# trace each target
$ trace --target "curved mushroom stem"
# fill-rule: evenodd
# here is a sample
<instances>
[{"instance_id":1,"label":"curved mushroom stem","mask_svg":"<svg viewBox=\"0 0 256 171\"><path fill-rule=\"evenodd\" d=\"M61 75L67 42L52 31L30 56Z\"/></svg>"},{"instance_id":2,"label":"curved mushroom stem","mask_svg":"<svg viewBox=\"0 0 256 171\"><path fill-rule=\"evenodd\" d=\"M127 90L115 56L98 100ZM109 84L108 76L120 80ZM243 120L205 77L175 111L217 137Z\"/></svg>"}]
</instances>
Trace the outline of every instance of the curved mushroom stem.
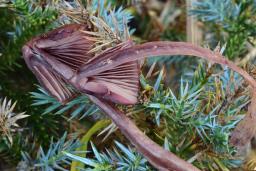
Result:
<instances>
[{"instance_id":1,"label":"curved mushroom stem","mask_svg":"<svg viewBox=\"0 0 256 171\"><path fill-rule=\"evenodd\" d=\"M126 137L136 148L151 164L159 170L162 171L200 171L199 169L195 167L191 164L179 158L172 153L164 149L158 145L150 139L141 131L138 128L127 116L113 107L105 101L102 100L90 95L88 95L90 100L95 104L103 111L108 115Z\"/></svg>"},{"instance_id":2,"label":"curved mushroom stem","mask_svg":"<svg viewBox=\"0 0 256 171\"><path fill-rule=\"evenodd\" d=\"M196 46L190 43L182 42L157 41L133 46L129 48L116 51L113 51L113 53L105 54L101 54L105 56L105 59L111 59L111 62L104 65L101 63L96 63L90 67L86 68L83 76L90 75L101 72L104 70L110 69L124 63L146 58L150 57L161 56L185 55L190 56L194 56L202 58L214 63L216 63L227 66L234 71L240 74L249 84L252 88L253 95L256 91L256 82L246 71L241 68L237 66L231 61L225 58L218 52L214 52L209 49L204 48ZM254 124L256 121L256 112L249 112L245 117L242 122L240 122L231 135L230 141L232 145L238 146L242 146L249 142L256 132L256 128ZM251 101L251 106L256 106L256 100ZM251 98L256 98L256 94L255 96Z\"/></svg>"},{"instance_id":3,"label":"curved mushroom stem","mask_svg":"<svg viewBox=\"0 0 256 171\"><path fill-rule=\"evenodd\" d=\"M154 42L150 42L138 45L128 48L115 51L111 53L103 54L101 55L106 59L112 59L107 62L98 62L91 66L86 68L86 70L81 67L84 73L82 76L91 75L94 73L98 73L122 64L133 61L146 58L160 56L171 56L178 55L193 56L202 58L214 63L218 63L219 64L224 65L243 76L246 81L251 85L253 89L256 89L256 81L244 70L231 61L227 59L218 52L214 52L209 49L204 48L185 42L181 42L159 41Z\"/></svg>"}]
</instances>

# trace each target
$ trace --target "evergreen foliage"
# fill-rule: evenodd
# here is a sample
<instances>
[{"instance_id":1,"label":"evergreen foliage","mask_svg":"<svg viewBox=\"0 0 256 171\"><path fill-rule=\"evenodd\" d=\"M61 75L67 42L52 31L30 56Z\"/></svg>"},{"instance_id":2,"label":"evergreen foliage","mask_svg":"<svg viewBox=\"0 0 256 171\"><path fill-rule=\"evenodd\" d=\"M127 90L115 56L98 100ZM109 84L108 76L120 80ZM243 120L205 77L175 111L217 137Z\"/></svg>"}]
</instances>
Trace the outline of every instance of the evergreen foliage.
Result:
<instances>
[{"instance_id":1,"label":"evergreen foliage","mask_svg":"<svg viewBox=\"0 0 256 171\"><path fill-rule=\"evenodd\" d=\"M251 38L255 39L255 17L256 11L254 7L256 2L253 0L243 1L221 0L210 0L206 2L204 1L200 1L194 4L195 5L195 9L191 11L191 14L196 16L203 21L213 25L212 30L216 35L217 41L227 42L227 48L225 54L231 59L237 58L243 56L247 50L248 44L252 44L252 46L255 46L255 41L254 43L250 40Z\"/></svg>"},{"instance_id":2,"label":"evergreen foliage","mask_svg":"<svg viewBox=\"0 0 256 171\"><path fill-rule=\"evenodd\" d=\"M39 86L33 86L36 81L21 59L21 48L24 43L34 36L67 23L80 23L92 25L94 30L87 33L98 39L92 52L99 53L107 48L112 47L131 38L139 42L155 40L171 40L180 41L185 40L184 15L185 11L179 1L173 4L178 8L172 9L170 4L158 3L166 8L167 13L151 6L151 0L147 5L141 1L124 1L102 0L82 1L76 0L64 1L11 0L0 2L0 38L0 98L7 96L18 101L17 105L9 103L5 100L0 103L0 132L2 136L0 143L0 169L2 169L1 161L15 165L19 171L28 170L72 170L71 161L79 161L85 164L79 170L155 170L120 134L113 123L104 129L105 138L99 138L95 135L90 135L91 149L84 151L79 151L84 144L83 139L79 142L79 137L89 132L91 126L95 120L105 118L96 106L90 102L86 96L81 94L63 106ZM140 103L134 106L117 106L120 110L126 112L141 129L152 139L160 145L203 170L230 170L243 167L244 156L238 156L238 150L229 145L229 136L236 125L243 117L249 104L249 89L240 76L227 68L192 59L188 60L184 57L175 57L165 58L157 57L145 62L142 68L141 83ZM222 51L228 58L240 61L255 47L256 27L256 1L209 0L196 2L191 14L200 19L205 25L205 42L214 48L219 43L228 45ZM165 20L175 14L181 9L182 14L176 18L178 22ZM256 166L255 161L250 159L247 165L251 168ZM13 128L19 118L24 122L19 121L20 129ZM29 117L23 113L16 114L12 111L26 111ZM254 69L249 67L245 69L254 75ZM249 59L245 64L255 60ZM170 78L169 74L178 76Z\"/></svg>"},{"instance_id":3,"label":"evergreen foliage","mask_svg":"<svg viewBox=\"0 0 256 171\"><path fill-rule=\"evenodd\" d=\"M86 170L108 171L117 170L122 170L131 171L135 170L140 171L148 171L153 169L148 165L146 158L145 160L140 154L139 154L134 151L130 148L125 147L125 146L118 142L115 142L116 146L118 147L119 151L115 148L113 149L115 150L106 150L106 153L99 153L99 152L94 145L94 144L91 143L93 153L95 157L96 158L84 158L65 152L64 153L71 158L82 162L88 166L89 166Z\"/></svg>"},{"instance_id":4,"label":"evergreen foliage","mask_svg":"<svg viewBox=\"0 0 256 171\"><path fill-rule=\"evenodd\" d=\"M35 170L38 168L43 171L53 171L56 169L66 171L65 167L63 166L68 165L70 165L70 161L68 159L63 153L63 151L69 152L73 152L79 146L79 142L78 141L73 139L67 140L66 141L67 136L66 132L57 142L53 142L53 140L52 139L48 149L43 151L42 147L39 147L39 149L37 153L36 159L32 160L28 153L23 153L23 158L22 165L26 166L27 171L28 170Z\"/></svg>"}]
</instances>

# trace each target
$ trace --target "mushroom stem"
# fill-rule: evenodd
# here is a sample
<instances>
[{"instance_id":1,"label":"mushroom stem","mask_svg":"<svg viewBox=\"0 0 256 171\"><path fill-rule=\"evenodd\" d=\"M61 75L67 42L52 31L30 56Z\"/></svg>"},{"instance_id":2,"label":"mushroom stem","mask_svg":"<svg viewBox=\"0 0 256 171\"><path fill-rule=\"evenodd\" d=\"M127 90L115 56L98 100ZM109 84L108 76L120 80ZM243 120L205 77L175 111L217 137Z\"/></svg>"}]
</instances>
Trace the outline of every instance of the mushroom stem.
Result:
<instances>
[{"instance_id":1,"label":"mushroom stem","mask_svg":"<svg viewBox=\"0 0 256 171\"><path fill-rule=\"evenodd\" d=\"M177 156L170 152L164 149L150 139L140 130L138 128L125 114L119 111L113 107L105 101L102 100L90 95L88 95L90 100L95 104L104 112L108 115L126 137L136 148L154 167L161 171L200 171L200 170L191 164L177 157Z\"/></svg>"}]
</instances>

